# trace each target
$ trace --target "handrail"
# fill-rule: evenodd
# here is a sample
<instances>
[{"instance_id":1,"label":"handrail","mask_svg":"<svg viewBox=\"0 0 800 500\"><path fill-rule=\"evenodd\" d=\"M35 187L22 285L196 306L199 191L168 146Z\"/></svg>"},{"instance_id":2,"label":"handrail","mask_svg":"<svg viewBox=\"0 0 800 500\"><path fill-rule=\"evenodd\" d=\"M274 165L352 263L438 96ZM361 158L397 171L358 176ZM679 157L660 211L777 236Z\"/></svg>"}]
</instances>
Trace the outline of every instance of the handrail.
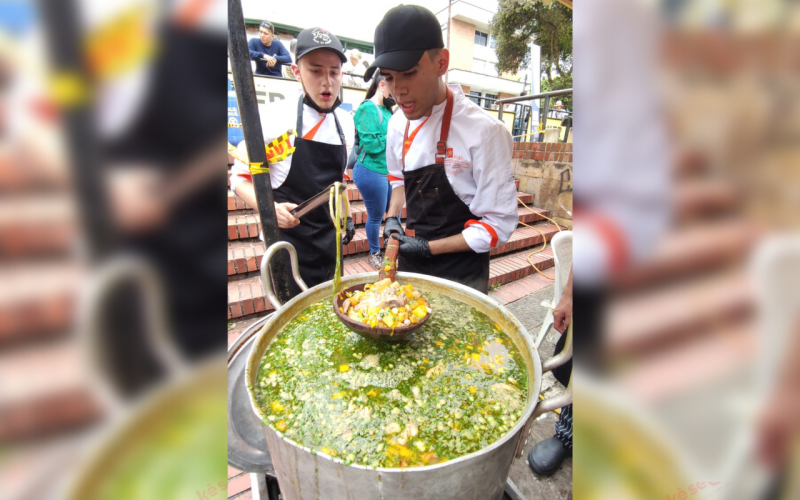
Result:
<instances>
[{"instance_id":1,"label":"handrail","mask_svg":"<svg viewBox=\"0 0 800 500\"><path fill-rule=\"evenodd\" d=\"M531 95L521 96L497 100L496 103L503 104L508 103L512 103L520 101L532 100L537 99L554 97L558 97L572 94L572 88L567 89L563 89Z\"/></svg>"},{"instance_id":2,"label":"handrail","mask_svg":"<svg viewBox=\"0 0 800 500\"><path fill-rule=\"evenodd\" d=\"M546 124L547 119L550 106L550 98L564 96L572 94L572 88L569 88L526 96L513 97L495 101L496 104L499 104L497 118L502 121L504 104L516 103L522 101L527 101L544 98L544 106L541 111L539 123ZM563 142L567 142L569 133L570 126L568 123L564 137ZM538 140L541 141L545 138L543 129L539 134Z\"/></svg>"}]
</instances>

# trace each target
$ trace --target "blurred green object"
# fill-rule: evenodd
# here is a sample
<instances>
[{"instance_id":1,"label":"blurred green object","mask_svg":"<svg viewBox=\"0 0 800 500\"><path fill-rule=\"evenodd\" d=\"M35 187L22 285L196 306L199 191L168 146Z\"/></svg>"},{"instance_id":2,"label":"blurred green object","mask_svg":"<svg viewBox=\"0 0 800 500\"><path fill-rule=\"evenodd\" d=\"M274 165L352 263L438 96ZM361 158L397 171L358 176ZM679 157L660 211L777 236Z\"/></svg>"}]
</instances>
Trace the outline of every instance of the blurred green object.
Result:
<instances>
[{"instance_id":1,"label":"blurred green object","mask_svg":"<svg viewBox=\"0 0 800 500\"><path fill-rule=\"evenodd\" d=\"M225 364L220 361L195 370L190 374L162 389L147 399L99 443L99 447L69 492L67 498L77 500L151 500L208 497L221 494L222 499L227 496L227 392Z\"/></svg>"},{"instance_id":2,"label":"blurred green object","mask_svg":"<svg viewBox=\"0 0 800 500\"><path fill-rule=\"evenodd\" d=\"M576 410L573 422L573 491L575 500L642 500L676 498L679 490L691 484L686 460L669 443L668 436L626 397L599 383L589 381L585 374L574 383L574 403Z\"/></svg>"}]
</instances>

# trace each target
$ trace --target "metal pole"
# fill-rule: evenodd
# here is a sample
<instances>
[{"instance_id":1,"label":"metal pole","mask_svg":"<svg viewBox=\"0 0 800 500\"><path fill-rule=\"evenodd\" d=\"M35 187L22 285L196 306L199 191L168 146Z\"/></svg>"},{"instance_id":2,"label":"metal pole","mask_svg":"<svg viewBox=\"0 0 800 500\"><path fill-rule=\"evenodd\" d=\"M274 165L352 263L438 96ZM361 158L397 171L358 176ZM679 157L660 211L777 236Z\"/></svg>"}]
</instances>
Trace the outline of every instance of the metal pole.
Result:
<instances>
[{"instance_id":1,"label":"metal pole","mask_svg":"<svg viewBox=\"0 0 800 500\"><path fill-rule=\"evenodd\" d=\"M544 138L544 133L546 129L547 123L547 115L549 111L550 96L545 96L544 100L544 104L542 118L542 130L539 135L539 142L543 142Z\"/></svg>"},{"instance_id":2,"label":"metal pole","mask_svg":"<svg viewBox=\"0 0 800 500\"><path fill-rule=\"evenodd\" d=\"M40 1L38 5L45 29L48 47L51 57L53 88L59 83L76 91L72 96L56 96L57 104L61 109L63 128L67 140L69 159L75 176L74 182L90 258L99 259L108 256L112 251L116 241L106 193L103 183L103 173L97 145L93 116L92 94L93 90L83 54L82 37L78 17L79 9L76 0Z\"/></svg>"},{"instance_id":3,"label":"metal pole","mask_svg":"<svg viewBox=\"0 0 800 500\"><path fill-rule=\"evenodd\" d=\"M241 0L228 0L228 23L230 60L247 152L250 162L267 165L266 152L258 109L255 87L251 67ZM257 173L252 176L265 246L267 247L280 240L269 173ZM269 263L274 291L283 304L290 299L288 274L283 253L282 251Z\"/></svg>"}]
</instances>

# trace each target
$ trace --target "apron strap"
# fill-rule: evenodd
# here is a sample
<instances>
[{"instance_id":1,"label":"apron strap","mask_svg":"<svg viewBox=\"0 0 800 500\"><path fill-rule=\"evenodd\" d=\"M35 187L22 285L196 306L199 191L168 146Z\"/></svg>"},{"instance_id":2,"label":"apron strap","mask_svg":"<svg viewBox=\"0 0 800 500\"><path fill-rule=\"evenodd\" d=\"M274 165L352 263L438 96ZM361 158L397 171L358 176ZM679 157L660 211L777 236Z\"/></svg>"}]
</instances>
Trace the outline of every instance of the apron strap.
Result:
<instances>
[{"instance_id":1,"label":"apron strap","mask_svg":"<svg viewBox=\"0 0 800 500\"><path fill-rule=\"evenodd\" d=\"M303 102L304 96L301 94L299 98L298 106L296 132L296 137L303 137L303 116L304 106Z\"/></svg>"},{"instance_id":2,"label":"apron strap","mask_svg":"<svg viewBox=\"0 0 800 500\"><path fill-rule=\"evenodd\" d=\"M437 152L435 155L435 164L443 164L446 156L446 144L449 133L450 124L452 113L454 100L454 96L451 90L447 87L447 102L444 113L440 134L440 138L437 144Z\"/></svg>"},{"instance_id":3,"label":"apron strap","mask_svg":"<svg viewBox=\"0 0 800 500\"><path fill-rule=\"evenodd\" d=\"M347 153L345 137L343 131L343 130L337 117L334 109L331 113L334 117L335 123L340 139L344 151L343 155L342 174L346 171L347 161Z\"/></svg>"}]
</instances>

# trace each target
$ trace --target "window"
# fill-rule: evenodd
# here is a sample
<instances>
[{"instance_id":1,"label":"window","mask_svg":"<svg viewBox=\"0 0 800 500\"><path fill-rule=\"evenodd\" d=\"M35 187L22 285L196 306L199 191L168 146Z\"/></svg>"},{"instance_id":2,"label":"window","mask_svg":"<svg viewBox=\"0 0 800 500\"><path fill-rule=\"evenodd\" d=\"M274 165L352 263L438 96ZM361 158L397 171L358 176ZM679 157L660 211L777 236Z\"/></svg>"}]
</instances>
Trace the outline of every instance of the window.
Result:
<instances>
[{"instance_id":1,"label":"window","mask_svg":"<svg viewBox=\"0 0 800 500\"><path fill-rule=\"evenodd\" d=\"M476 45L487 46L488 38L490 36L486 33L475 31L475 43Z\"/></svg>"},{"instance_id":2,"label":"window","mask_svg":"<svg viewBox=\"0 0 800 500\"><path fill-rule=\"evenodd\" d=\"M484 107L487 109L495 109L495 101L484 99ZM485 92L484 97L493 99L497 99L499 95L495 94L492 94L486 93Z\"/></svg>"},{"instance_id":3,"label":"window","mask_svg":"<svg viewBox=\"0 0 800 500\"><path fill-rule=\"evenodd\" d=\"M470 91L469 95L469 99L476 104L480 106L481 97L481 93L479 92L474 91Z\"/></svg>"},{"instance_id":4,"label":"window","mask_svg":"<svg viewBox=\"0 0 800 500\"><path fill-rule=\"evenodd\" d=\"M496 39L494 35L491 35L490 40L490 47L491 49L495 49L496 47Z\"/></svg>"}]
</instances>

